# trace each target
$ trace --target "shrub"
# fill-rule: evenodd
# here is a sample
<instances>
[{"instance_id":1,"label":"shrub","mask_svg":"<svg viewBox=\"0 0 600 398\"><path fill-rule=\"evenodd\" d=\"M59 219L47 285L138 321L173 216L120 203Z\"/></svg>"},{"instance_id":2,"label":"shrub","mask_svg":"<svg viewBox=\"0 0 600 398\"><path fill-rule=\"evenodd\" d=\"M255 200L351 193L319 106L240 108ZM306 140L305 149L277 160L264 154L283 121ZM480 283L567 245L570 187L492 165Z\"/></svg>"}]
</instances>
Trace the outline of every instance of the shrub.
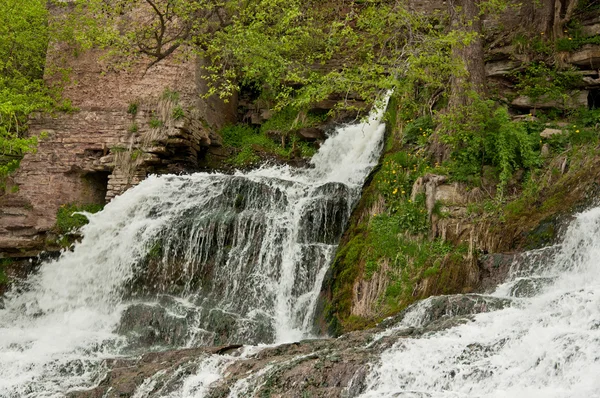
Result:
<instances>
[{"instance_id":1,"label":"shrub","mask_svg":"<svg viewBox=\"0 0 600 398\"><path fill-rule=\"evenodd\" d=\"M136 115L138 111L138 103L136 102L132 103L130 103L127 110L127 113L132 115Z\"/></svg>"},{"instance_id":2,"label":"shrub","mask_svg":"<svg viewBox=\"0 0 600 398\"><path fill-rule=\"evenodd\" d=\"M159 119L156 117L152 117L149 122L150 127L153 128L158 128L162 126L163 126L163 121Z\"/></svg>"},{"instance_id":3,"label":"shrub","mask_svg":"<svg viewBox=\"0 0 600 398\"><path fill-rule=\"evenodd\" d=\"M82 212L95 213L101 211L104 206L97 204L78 205L74 204L67 204L61 206L57 212L56 223L56 231L61 234L73 233L84 225L88 223L88 218L84 215L75 213Z\"/></svg>"},{"instance_id":4,"label":"shrub","mask_svg":"<svg viewBox=\"0 0 600 398\"><path fill-rule=\"evenodd\" d=\"M503 194L503 190L511 177L514 170L521 167L526 170L539 166L541 161L537 149L539 137L530 133L524 123L512 121L505 107L495 107L494 101L475 100L471 105L463 107L452 113L441 115L440 119L443 127L441 138L452 149L449 170L455 180L468 180L470 176L480 173L483 165L490 165L496 167L499 177L498 194L500 198Z\"/></svg>"},{"instance_id":5,"label":"shrub","mask_svg":"<svg viewBox=\"0 0 600 398\"><path fill-rule=\"evenodd\" d=\"M174 120L178 120L184 117L185 115L185 113L181 106L177 106L173 109L172 113L172 117Z\"/></svg>"}]
</instances>

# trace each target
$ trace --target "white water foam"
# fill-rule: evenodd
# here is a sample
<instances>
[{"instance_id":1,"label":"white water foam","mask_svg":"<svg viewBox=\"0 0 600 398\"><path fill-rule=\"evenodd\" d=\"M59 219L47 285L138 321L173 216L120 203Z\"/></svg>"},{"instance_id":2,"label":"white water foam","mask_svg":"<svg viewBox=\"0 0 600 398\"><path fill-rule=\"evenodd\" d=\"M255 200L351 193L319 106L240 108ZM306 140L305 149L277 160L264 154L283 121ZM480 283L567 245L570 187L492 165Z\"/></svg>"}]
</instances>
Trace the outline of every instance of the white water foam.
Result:
<instances>
[{"instance_id":1,"label":"white water foam","mask_svg":"<svg viewBox=\"0 0 600 398\"><path fill-rule=\"evenodd\" d=\"M384 352L367 379L367 388L362 397L487 397L535 398L600 397L600 207L578 215L567 232L558 254L536 269L533 277L552 281L531 298L511 298L519 304L498 311L476 315L475 321L445 331L432 333L420 338L405 338ZM522 273L518 279L497 288L496 297L511 292L510 286L523 280ZM410 323L419 324L414 318Z\"/></svg>"},{"instance_id":2,"label":"white water foam","mask_svg":"<svg viewBox=\"0 0 600 398\"><path fill-rule=\"evenodd\" d=\"M385 126L382 121L383 109L372 114L367 122L341 128L327 140L312 161L313 169L299 170L284 166L267 167L233 176L201 173L187 176L152 176L108 204L102 212L90 216L90 223L82 229L84 239L70 252L65 252L59 259L43 264L38 272L29 278L25 292L10 292L0 315L0 397L57 397L74 388L88 387L99 381L103 371L102 360L120 355L125 339L115 332L127 303L123 301L126 286L135 276L137 267L144 259L159 236L187 211L197 211L199 204L217 200L230 180L239 178L273 188L275 193L284 192L286 205L281 213L269 213L267 224L283 228L285 232L282 244L274 247L270 241L262 244L272 252L261 252L258 256L260 264L248 275L240 275L238 280L224 275L228 297L239 302L248 298L236 295L239 289L257 281L254 296L265 298L252 304L256 307L239 315L243 317L266 316L274 320L275 340L279 342L296 340L307 337L320 284L336 246L311 244L321 257L319 269L310 270L311 275L303 277L307 286L306 291L294 291L300 276L298 266L301 246L295 243L299 236L298 225L304 207L325 183L343 183L353 194L348 203L350 207L357 197L365 177L376 163L381 149ZM203 371L198 383L191 379L197 391L218 374ZM278 256L282 257L280 269L264 269ZM251 248L242 243L235 255L241 259ZM225 313L235 304L223 301L221 310ZM190 243L198 242L199 232L193 231ZM267 237L272 240L282 239L280 234ZM151 388L150 380L139 393ZM192 243L186 250L194 254Z\"/></svg>"}]
</instances>

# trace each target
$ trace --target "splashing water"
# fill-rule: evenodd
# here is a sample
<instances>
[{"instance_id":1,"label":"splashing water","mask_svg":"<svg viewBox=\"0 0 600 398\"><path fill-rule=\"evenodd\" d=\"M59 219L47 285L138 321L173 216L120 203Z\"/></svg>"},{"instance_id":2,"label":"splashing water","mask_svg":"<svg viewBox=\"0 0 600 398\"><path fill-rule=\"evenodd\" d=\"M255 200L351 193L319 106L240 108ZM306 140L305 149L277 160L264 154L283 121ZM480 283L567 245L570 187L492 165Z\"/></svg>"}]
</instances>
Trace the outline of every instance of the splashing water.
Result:
<instances>
[{"instance_id":1,"label":"splashing water","mask_svg":"<svg viewBox=\"0 0 600 398\"><path fill-rule=\"evenodd\" d=\"M600 296L600 207L578 215L569 228L564 240L553 257L544 261L539 258L527 277L522 267L516 267L515 277L497 289L494 296L510 298L514 304L501 310L477 315L473 321L441 332L431 333L417 339L403 339L384 352L368 377L366 390L361 397L545 397L600 397ZM415 314L427 312L426 305L422 304L415 307ZM529 286L530 297L523 297L524 285ZM411 319L409 323L418 324L418 320Z\"/></svg>"},{"instance_id":2,"label":"splashing water","mask_svg":"<svg viewBox=\"0 0 600 398\"><path fill-rule=\"evenodd\" d=\"M43 264L38 273L29 277L24 293L10 292L0 316L0 397L44 397L63 396L65 391L98 383L103 373L102 361L107 358L141 352L148 348L192 346L233 342L250 344L292 341L308 336L320 285L365 178L375 164L380 153L385 126L382 122L382 109L373 112L367 122L338 129L311 160L312 168L299 170L284 166L270 167L233 175L199 173L185 176L153 176L113 200L82 229L83 239L71 252L65 252L59 259ZM165 334L160 331L160 324L165 324ZM216 376L208 372L208 380Z\"/></svg>"}]
</instances>

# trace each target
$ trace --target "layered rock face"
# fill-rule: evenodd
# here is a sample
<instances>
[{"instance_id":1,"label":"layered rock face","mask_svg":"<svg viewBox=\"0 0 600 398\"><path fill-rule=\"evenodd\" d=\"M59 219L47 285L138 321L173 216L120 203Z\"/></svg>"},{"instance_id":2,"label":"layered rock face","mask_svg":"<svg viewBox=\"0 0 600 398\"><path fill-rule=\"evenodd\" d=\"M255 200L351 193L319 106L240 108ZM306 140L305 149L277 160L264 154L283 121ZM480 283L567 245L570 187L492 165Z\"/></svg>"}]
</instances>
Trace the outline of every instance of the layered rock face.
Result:
<instances>
[{"instance_id":1,"label":"layered rock face","mask_svg":"<svg viewBox=\"0 0 600 398\"><path fill-rule=\"evenodd\" d=\"M150 61L141 61L131 69L120 71L111 70L111 66L100 51L89 51L77 56L68 48L57 46L48 51L48 65L58 65L70 69L70 83L65 87L63 96L70 101L73 110L50 115L46 114L34 116L30 122L29 135L41 137L37 151L26 155L9 184L13 188L0 198L0 257L25 257L34 256L46 247L47 232L54 227L57 210L64 204L103 204L152 173L175 172L196 168L204 154L221 146L220 138L212 131L235 119L236 106L234 100L226 104L217 100L205 101L199 97L203 88L200 76L199 62L195 57L179 60L171 58L149 68ZM54 77L48 76L48 80L52 83Z\"/></svg>"}]
</instances>

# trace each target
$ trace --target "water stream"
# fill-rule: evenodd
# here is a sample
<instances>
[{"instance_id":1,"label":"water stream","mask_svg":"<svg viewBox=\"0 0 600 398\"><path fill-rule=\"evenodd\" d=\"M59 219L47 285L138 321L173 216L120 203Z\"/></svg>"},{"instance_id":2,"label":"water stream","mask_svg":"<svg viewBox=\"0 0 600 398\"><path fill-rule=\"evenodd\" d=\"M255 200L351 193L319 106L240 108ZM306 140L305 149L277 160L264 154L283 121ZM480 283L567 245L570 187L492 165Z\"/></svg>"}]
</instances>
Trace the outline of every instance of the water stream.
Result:
<instances>
[{"instance_id":1,"label":"water stream","mask_svg":"<svg viewBox=\"0 0 600 398\"><path fill-rule=\"evenodd\" d=\"M508 281L497 288L492 296L509 300L512 304L500 310L478 314L473 321L442 331L429 333L419 338L403 339L381 354L378 362L373 365L363 397L497 397L526 398L600 397L600 207L577 215L567 231L563 242L550 252L557 252L546 257L532 252L533 260L516 264ZM400 327L418 326L427 318L429 299L414 306Z\"/></svg>"},{"instance_id":2,"label":"water stream","mask_svg":"<svg viewBox=\"0 0 600 398\"><path fill-rule=\"evenodd\" d=\"M0 310L0 397L47 397L62 396L71 389L95 385L102 376L104 359L169 348L235 343L250 344L290 342L310 336L314 308L321 283L366 176L378 160L385 128L382 110L377 110L364 122L338 129L323 145L311 161L312 167L304 169L276 166L233 175L207 174L152 176L109 203L102 212L90 216L90 223L82 228L83 240L72 251L63 253L59 259L45 263L19 290L8 294L4 310Z\"/></svg>"}]
</instances>

